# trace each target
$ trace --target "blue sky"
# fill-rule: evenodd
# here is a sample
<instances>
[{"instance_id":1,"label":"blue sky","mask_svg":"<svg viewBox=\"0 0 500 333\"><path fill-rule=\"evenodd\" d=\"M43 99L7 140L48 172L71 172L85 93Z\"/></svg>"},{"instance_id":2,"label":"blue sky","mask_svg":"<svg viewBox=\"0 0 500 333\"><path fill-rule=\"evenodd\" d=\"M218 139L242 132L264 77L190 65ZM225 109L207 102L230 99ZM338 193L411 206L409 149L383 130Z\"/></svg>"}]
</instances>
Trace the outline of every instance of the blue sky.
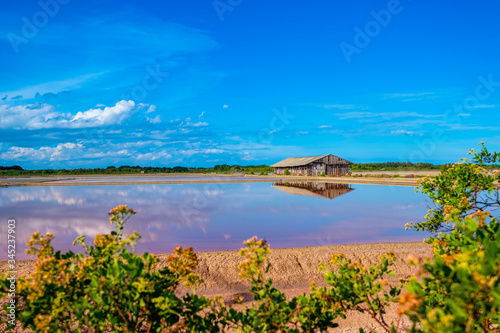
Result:
<instances>
[{"instance_id":1,"label":"blue sky","mask_svg":"<svg viewBox=\"0 0 500 333\"><path fill-rule=\"evenodd\" d=\"M331 153L356 162L408 161L441 163L456 161L483 140L491 150L500 150L500 53L498 12L500 5L492 1L426 1L422 0L358 1L259 1L233 0L199 1L106 1L43 0L5 3L0 14L0 59L2 66L0 85L0 165L18 164L25 168L105 167L109 165L174 166L211 166L222 163L247 165L276 162L290 156L307 156Z\"/></svg>"}]
</instances>

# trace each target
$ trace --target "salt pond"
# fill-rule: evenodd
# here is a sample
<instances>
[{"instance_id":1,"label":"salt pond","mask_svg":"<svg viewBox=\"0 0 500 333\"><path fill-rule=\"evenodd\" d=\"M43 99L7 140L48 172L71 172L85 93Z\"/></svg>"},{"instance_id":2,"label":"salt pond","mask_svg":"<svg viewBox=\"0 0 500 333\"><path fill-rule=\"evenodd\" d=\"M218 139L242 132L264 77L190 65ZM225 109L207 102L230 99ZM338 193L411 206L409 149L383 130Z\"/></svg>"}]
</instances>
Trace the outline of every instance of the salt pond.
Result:
<instances>
[{"instance_id":1,"label":"salt pond","mask_svg":"<svg viewBox=\"0 0 500 333\"><path fill-rule=\"evenodd\" d=\"M17 260L26 259L25 246L33 231L50 232L56 235L53 244L56 249L77 251L71 244L78 235L85 234L89 243L95 234L112 231L107 214L110 209L124 203L137 211L137 215L131 218L126 226L126 232L138 231L143 236L137 248L138 252L167 253L177 245L192 246L196 251L240 249L243 241L255 235L268 241L273 248L384 242L421 241L427 234L404 229L405 222L422 220L427 210L428 203L425 195L415 193L413 187L311 183L216 183L210 184L146 185L23 187L0 188L0 218L4 220L0 225L1 234L6 235L7 219L16 218ZM2 237L0 260L6 260L6 237Z\"/></svg>"},{"instance_id":2,"label":"salt pond","mask_svg":"<svg viewBox=\"0 0 500 333\"><path fill-rule=\"evenodd\" d=\"M264 178L254 177L250 178L242 176L241 177L237 176L197 176L168 176L160 177L162 176L149 177L145 176L107 177L79 177L66 179L56 180L48 183L80 183L84 184L89 183L127 183L134 182L138 183L143 182L168 182L181 181L185 182L196 181L203 181L246 180L253 180L266 179Z\"/></svg>"}]
</instances>

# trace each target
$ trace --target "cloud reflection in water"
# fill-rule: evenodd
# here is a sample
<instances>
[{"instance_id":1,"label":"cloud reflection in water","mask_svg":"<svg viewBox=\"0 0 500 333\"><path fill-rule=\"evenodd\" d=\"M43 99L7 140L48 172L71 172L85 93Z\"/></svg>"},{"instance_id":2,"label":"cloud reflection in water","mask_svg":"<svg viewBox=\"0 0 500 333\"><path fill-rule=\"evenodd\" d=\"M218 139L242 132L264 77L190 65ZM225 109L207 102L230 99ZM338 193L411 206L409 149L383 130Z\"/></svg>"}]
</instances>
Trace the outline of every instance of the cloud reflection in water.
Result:
<instances>
[{"instance_id":1,"label":"cloud reflection in water","mask_svg":"<svg viewBox=\"0 0 500 333\"><path fill-rule=\"evenodd\" d=\"M307 184L293 190L294 184L278 184L289 188L276 188L276 184L263 183L226 184L136 185L12 188L0 189L1 218L6 221L10 217L16 218L17 260L28 258L24 253L26 243L34 231L51 232L56 235L53 245L56 249L77 251L70 245L79 234L86 234L89 242L96 234L112 231L112 226L108 220L107 212L116 205L125 204L138 212L126 225L127 234L136 229L142 236L137 250L157 253L170 252L176 245L193 246L196 251L240 249L243 241L255 235L268 240L272 247L295 247L392 241L421 241L425 234L404 230L404 223L419 220L426 214L425 196L414 193L413 187L402 187L363 185L350 185L348 190L337 196L331 194L339 192L339 187L313 186L314 195L304 195ZM7 223L1 223L0 232L5 235ZM0 254L0 260L6 260L5 249ZM1 248L6 248L6 238L0 241ZM330 200L319 197L324 192Z\"/></svg>"}]
</instances>

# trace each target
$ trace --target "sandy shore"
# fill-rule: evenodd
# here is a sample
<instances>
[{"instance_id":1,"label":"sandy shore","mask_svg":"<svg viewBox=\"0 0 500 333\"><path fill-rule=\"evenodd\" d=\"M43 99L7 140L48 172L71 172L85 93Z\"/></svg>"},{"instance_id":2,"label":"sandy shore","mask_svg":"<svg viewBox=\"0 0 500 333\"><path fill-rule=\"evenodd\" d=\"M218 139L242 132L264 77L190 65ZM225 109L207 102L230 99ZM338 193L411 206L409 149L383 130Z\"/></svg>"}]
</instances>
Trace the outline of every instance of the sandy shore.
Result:
<instances>
[{"instance_id":1,"label":"sandy shore","mask_svg":"<svg viewBox=\"0 0 500 333\"><path fill-rule=\"evenodd\" d=\"M231 175L181 174L136 174L114 175L89 175L65 176L0 177L0 187L16 187L65 186L91 186L114 185L179 184L227 183L273 182L290 181L311 181L335 183L343 183L377 185L408 186L417 186L419 177L429 175L434 176L440 173L435 170L426 171L354 171L350 177L330 177L265 175L267 176L253 175ZM110 181L110 179L122 179L124 178L135 178L130 181ZM415 178L403 178L414 174ZM186 178L182 180L175 180L180 177ZM164 180L172 176L172 180ZM398 176L402 178L394 178L394 176ZM72 182L64 182L70 180ZM202 177L206 179L200 179Z\"/></svg>"},{"instance_id":2,"label":"sandy shore","mask_svg":"<svg viewBox=\"0 0 500 333\"><path fill-rule=\"evenodd\" d=\"M388 251L394 251L396 260L394 268L395 276L389 278L389 282L396 282L412 273L413 268L407 264L405 260L408 256L428 253L430 249L427 244L412 242L414 243L390 243L328 246L282 249L274 249L269 257L272 267L268 275L277 287L291 297L308 292L311 281L315 281L318 285L325 285L324 280L318 269L319 262L328 262L332 253L342 253L348 258L361 262L366 265L378 261L381 255ZM196 272L203 278L204 283L198 290L199 294L209 297L221 294L225 301L229 302L237 295L243 297L244 301L250 302L253 298L249 292L249 284L239 278L237 266L242 260L235 251L218 251L214 252L198 252L199 264ZM347 319L339 321L340 326L332 332L357 332L360 326L373 330L372 322L366 315L354 313L349 315ZM34 261L18 261L18 273L23 275L31 273L34 269ZM164 267L167 263L168 254L159 254L160 261L158 267ZM396 304L388 314L389 318L396 319ZM7 262L0 262L0 271L5 272L7 268Z\"/></svg>"}]
</instances>

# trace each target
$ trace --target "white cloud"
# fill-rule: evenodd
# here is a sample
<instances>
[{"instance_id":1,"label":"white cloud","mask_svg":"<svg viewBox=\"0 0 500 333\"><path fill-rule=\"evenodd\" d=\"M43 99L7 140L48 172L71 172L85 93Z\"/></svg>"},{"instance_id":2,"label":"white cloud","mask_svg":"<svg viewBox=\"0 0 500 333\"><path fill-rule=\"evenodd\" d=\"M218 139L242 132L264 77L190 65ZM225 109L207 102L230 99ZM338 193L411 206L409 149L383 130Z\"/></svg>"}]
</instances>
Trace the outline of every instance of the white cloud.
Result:
<instances>
[{"instance_id":1,"label":"white cloud","mask_svg":"<svg viewBox=\"0 0 500 333\"><path fill-rule=\"evenodd\" d=\"M390 134L395 135L408 135L410 136L419 135L421 136L423 134L416 132L412 131L400 130L394 130L390 132L392 133Z\"/></svg>"},{"instance_id":2,"label":"white cloud","mask_svg":"<svg viewBox=\"0 0 500 333\"><path fill-rule=\"evenodd\" d=\"M385 93L384 98L402 98L415 97L419 97L430 96L435 94L435 92L420 92L418 93L394 93L386 94Z\"/></svg>"},{"instance_id":3,"label":"white cloud","mask_svg":"<svg viewBox=\"0 0 500 333\"><path fill-rule=\"evenodd\" d=\"M229 108L229 105L223 105L223 107L224 109Z\"/></svg>"},{"instance_id":4,"label":"white cloud","mask_svg":"<svg viewBox=\"0 0 500 333\"><path fill-rule=\"evenodd\" d=\"M46 155L44 151L31 148L12 146L5 152L0 155L3 160L40 160L44 159Z\"/></svg>"},{"instance_id":5,"label":"white cloud","mask_svg":"<svg viewBox=\"0 0 500 333\"><path fill-rule=\"evenodd\" d=\"M294 134L299 135L306 135L310 133L306 131L305 131L299 131Z\"/></svg>"},{"instance_id":6,"label":"white cloud","mask_svg":"<svg viewBox=\"0 0 500 333\"><path fill-rule=\"evenodd\" d=\"M328 125L322 125L320 126L317 127L321 129L328 128L332 128L332 126Z\"/></svg>"},{"instance_id":7,"label":"white cloud","mask_svg":"<svg viewBox=\"0 0 500 333\"><path fill-rule=\"evenodd\" d=\"M203 153L207 153L216 154L224 153L225 151L221 149L207 149L203 151Z\"/></svg>"},{"instance_id":8,"label":"white cloud","mask_svg":"<svg viewBox=\"0 0 500 333\"><path fill-rule=\"evenodd\" d=\"M360 119L360 121L365 121L372 122L380 119L387 120L397 118L402 118L406 117L411 118L442 118L444 115L428 115L420 114L415 112L401 111L396 112L349 112L336 114L341 120L350 119Z\"/></svg>"},{"instance_id":9,"label":"white cloud","mask_svg":"<svg viewBox=\"0 0 500 333\"><path fill-rule=\"evenodd\" d=\"M494 108L497 106L495 105L478 105L473 108Z\"/></svg>"},{"instance_id":10,"label":"white cloud","mask_svg":"<svg viewBox=\"0 0 500 333\"><path fill-rule=\"evenodd\" d=\"M147 117L147 121L148 121L153 124L161 123L161 119L159 115L157 115L157 116L153 118Z\"/></svg>"},{"instance_id":11,"label":"white cloud","mask_svg":"<svg viewBox=\"0 0 500 333\"><path fill-rule=\"evenodd\" d=\"M198 122L196 123L189 123L184 126L202 127L207 126L210 124L206 122Z\"/></svg>"},{"instance_id":12,"label":"white cloud","mask_svg":"<svg viewBox=\"0 0 500 333\"><path fill-rule=\"evenodd\" d=\"M44 128L44 124L48 122L53 122L62 115L56 112L53 106L45 104L31 104L29 105L23 105L10 107L6 105L0 105L0 128L4 129L8 128L17 129L25 128L30 129Z\"/></svg>"},{"instance_id":13,"label":"white cloud","mask_svg":"<svg viewBox=\"0 0 500 333\"><path fill-rule=\"evenodd\" d=\"M127 101L123 100L110 107L89 109L83 112L79 112L74 116L70 113L59 113L54 106L47 104L40 104L38 103L11 107L4 105L0 105L0 128L4 129L8 128L13 129L28 129L59 128L82 128L95 127L114 124L120 124L135 111L135 105L134 101Z\"/></svg>"},{"instance_id":14,"label":"white cloud","mask_svg":"<svg viewBox=\"0 0 500 333\"><path fill-rule=\"evenodd\" d=\"M445 124L452 130L479 130L483 131L487 130L498 131L500 130L500 127L490 126L473 125L457 124Z\"/></svg>"},{"instance_id":15,"label":"white cloud","mask_svg":"<svg viewBox=\"0 0 500 333\"><path fill-rule=\"evenodd\" d=\"M186 156L192 156L200 154L219 154L224 153L227 151L220 149L213 148L209 148L207 149L190 149L180 150L179 149L178 154Z\"/></svg>"},{"instance_id":16,"label":"white cloud","mask_svg":"<svg viewBox=\"0 0 500 333\"><path fill-rule=\"evenodd\" d=\"M60 143L55 147L42 147L38 149L14 146L9 148L8 150L0 155L1 158L7 160L24 160L29 161L38 160L42 160L59 161L68 159L68 156L75 157L79 157L83 154L77 151L85 148L84 144L66 143Z\"/></svg>"},{"instance_id":17,"label":"white cloud","mask_svg":"<svg viewBox=\"0 0 500 333\"><path fill-rule=\"evenodd\" d=\"M154 105L150 105L147 111L146 110L146 114L148 114L156 111L156 106Z\"/></svg>"},{"instance_id":18,"label":"white cloud","mask_svg":"<svg viewBox=\"0 0 500 333\"><path fill-rule=\"evenodd\" d=\"M367 110L368 108L367 106L363 106L348 104L336 104L334 105L324 105L324 108L331 109L350 110L355 110L353 109L362 110Z\"/></svg>"},{"instance_id":19,"label":"white cloud","mask_svg":"<svg viewBox=\"0 0 500 333\"><path fill-rule=\"evenodd\" d=\"M135 105L134 101L130 100L128 101L122 100L112 107L106 107L103 109L99 108L95 109L90 109L84 112L79 112L68 122L74 125L68 127L93 127L118 123L119 124L132 113Z\"/></svg>"},{"instance_id":20,"label":"white cloud","mask_svg":"<svg viewBox=\"0 0 500 333\"><path fill-rule=\"evenodd\" d=\"M139 160L147 160L152 161L160 159L168 159L172 157L172 155L164 151L159 151L161 152L154 152L146 153L142 154L142 153L137 155L136 159Z\"/></svg>"}]
</instances>

